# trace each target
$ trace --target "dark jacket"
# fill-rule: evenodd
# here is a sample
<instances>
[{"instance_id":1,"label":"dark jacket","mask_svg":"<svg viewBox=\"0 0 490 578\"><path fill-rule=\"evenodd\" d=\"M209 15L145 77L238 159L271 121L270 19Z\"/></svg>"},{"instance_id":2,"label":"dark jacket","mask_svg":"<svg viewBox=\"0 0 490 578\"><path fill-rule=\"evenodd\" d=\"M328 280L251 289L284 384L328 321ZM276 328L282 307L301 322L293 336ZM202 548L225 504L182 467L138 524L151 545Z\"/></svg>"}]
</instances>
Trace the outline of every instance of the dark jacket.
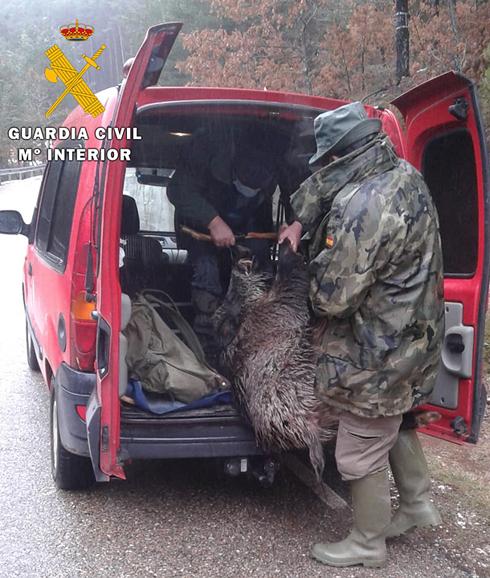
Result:
<instances>
[{"instance_id":1,"label":"dark jacket","mask_svg":"<svg viewBox=\"0 0 490 578\"><path fill-rule=\"evenodd\" d=\"M181 165L177 170L168 187L167 194L169 199L176 209L176 224L184 224L203 231L207 231L207 225L218 215L223 218L235 233L245 233L251 230L250 226L259 231L268 231L272 229L272 197L275 185L264 191L260 191L252 200L242 196L235 188L233 184L225 184L214 178L208 169L197 166L187 166Z\"/></svg>"},{"instance_id":2,"label":"dark jacket","mask_svg":"<svg viewBox=\"0 0 490 578\"><path fill-rule=\"evenodd\" d=\"M207 233L207 225L219 214L235 233L246 233L252 230L261 231L272 231L272 197L278 182L273 182L264 190L259 191L253 198L247 198L238 192L232 182L223 182L214 176L211 168L216 156L221 155L225 157L230 145L226 138L218 144L220 149L216 150L216 142L212 142L207 134L208 140L204 137L197 138L184 153L167 188L167 194L175 209L176 231L183 224Z\"/></svg>"}]
</instances>

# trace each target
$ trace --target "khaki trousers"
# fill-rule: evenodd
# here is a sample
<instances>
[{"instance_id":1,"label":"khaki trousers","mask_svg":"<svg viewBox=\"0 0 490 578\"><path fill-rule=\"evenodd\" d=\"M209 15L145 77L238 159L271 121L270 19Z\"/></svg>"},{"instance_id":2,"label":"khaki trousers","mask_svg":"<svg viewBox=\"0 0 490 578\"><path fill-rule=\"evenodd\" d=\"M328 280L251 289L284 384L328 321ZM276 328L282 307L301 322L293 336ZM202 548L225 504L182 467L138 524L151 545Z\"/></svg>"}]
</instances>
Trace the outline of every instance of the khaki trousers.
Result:
<instances>
[{"instance_id":1,"label":"khaki trousers","mask_svg":"<svg viewBox=\"0 0 490 578\"><path fill-rule=\"evenodd\" d=\"M402 420L402 415L386 417L370 418L363 417L347 412L341 412L339 419L339 423L335 454L338 469L343 479L347 481L359 479L388 467L388 456L398 437L399 430Z\"/></svg>"}]
</instances>

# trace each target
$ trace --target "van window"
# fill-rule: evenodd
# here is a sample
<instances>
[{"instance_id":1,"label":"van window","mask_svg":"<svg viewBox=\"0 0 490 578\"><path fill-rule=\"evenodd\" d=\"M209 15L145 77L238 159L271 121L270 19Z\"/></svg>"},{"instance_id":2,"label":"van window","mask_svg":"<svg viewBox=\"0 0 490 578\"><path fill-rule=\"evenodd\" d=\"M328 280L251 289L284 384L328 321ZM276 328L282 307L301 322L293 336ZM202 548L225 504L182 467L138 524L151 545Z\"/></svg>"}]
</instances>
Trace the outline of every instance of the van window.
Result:
<instances>
[{"instance_id":1,"label":"van window","mask_svg":"<svg viewBox=\"0 0 490 578\"><path fill-rule=\"evenodd\" d=\"M42 254L58 268L64 269L70 236L76 195L82 162L73 160L69 161L53 160L48 163L46 176L44 180L35 239L35 245Z\"/></svg>"},{"instance_id":2,"label":"van window","mask_svg":"<svg viewBox=\"0 0 490 578\"><path fill-rule=\"evenodd\" d=\"M472 140L469 132L463 129L439 136L430 141L425 150L423 160L423 174L436 205L439 216L445 275L450 276L469 276L475 273L477 264L478 234L477 185L475 159Z\"/></svg>"},{"instance_id":3,"label":"van window","mask_svg":"<svg viewBox=\"0 0 490 578\"><path fill-rule=\"evenodd\" d=\"M124 194L134 198L137 206L140 222L140 230L145 232L162 232L169 233L174 232L174 208L168 199L166 189L166 184L170 178L174 171L169 169L154 169L134 168L128 167L125 174L124 189Z\"/></svg>"}]
</instances>

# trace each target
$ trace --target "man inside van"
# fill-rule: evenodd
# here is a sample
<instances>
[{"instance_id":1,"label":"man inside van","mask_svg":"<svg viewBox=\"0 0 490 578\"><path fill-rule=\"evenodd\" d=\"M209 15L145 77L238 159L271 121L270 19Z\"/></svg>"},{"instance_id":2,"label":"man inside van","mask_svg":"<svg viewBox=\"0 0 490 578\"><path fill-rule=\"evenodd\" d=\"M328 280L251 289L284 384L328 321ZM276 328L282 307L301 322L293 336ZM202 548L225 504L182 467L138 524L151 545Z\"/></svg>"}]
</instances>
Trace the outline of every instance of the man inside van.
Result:
<instances>
[{"instance_id":1,"label":"man inside van","mask_svg":"<svg viewBox=\"0 0 490 578\"><path fill-rule=\"evenodd\" d=\"M302 184L290 200L297 220L281 233L279 242L287 238L296 249L301 237L309 243L310 297L314 315L324 320L316 382L318 397L339 411L339 427L336 448L337 467L343 478L351 483L353 511L353 530L342 542L315 545L311 554L319 561L332 566L362 565L377 567L387 562L385 538L398 536L413 528L440 524L440 515L429 499L430 479L423 451L414 429L400 429L402 415L425 401L433 388L438 368L444 324L442 253L436 209L421 175L407 162L398 158L378 119L369 119L358 101L319 115L314 122L317 151L309 162L317 171ZM400 506L391 520L388 463L391 467L400 496Z\"/></svg>"},{"instance_id":2,"label":"man inside van","mask_svg":"<svg viewBox=\"0 0 490 578\"><path fill-rule=\"evenodd\" d=\"M236 243L235 235L251 232L269 232L273 230L272 213L272 199L277 183L274 170L267 158L271 156L264 150L259 150L247 135L235 135L212 132L204 129L194 136L189 148L185 150L167 191L168 197L176 209L176 230L180 231L180 225L186 225L200 232L209 233L212 242L200 241L181 234L178 238L179 246L187 249L192 269L191 292L195 312L194 329L202 344L210 365L216 364L219 350L212 321L213 314L221 302L228 285L230 270L230 248ZM270 241L254 240L239 241L250 248L262 270L271 270Z\"/></svg>"}]
</instances>

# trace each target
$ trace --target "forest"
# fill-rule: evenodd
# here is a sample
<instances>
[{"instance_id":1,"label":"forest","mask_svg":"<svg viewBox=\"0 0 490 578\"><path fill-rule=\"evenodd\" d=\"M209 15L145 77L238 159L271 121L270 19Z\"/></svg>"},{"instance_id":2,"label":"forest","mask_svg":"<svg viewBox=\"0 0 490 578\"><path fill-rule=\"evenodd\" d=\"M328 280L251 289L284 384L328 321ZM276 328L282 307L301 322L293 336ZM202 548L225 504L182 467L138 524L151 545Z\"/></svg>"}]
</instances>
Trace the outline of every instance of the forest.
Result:
<instances>
[{"instance_id":1,"label":"forest","mask_svg":"<svg viewBox=\"0 0 490 578\"><path fill-rule=\"evenodd\" d=\"M411 87L448 70L460 71L478 84L486 125L490 127L490 5L488 0L407 0L407 48L403 73L397 70L396 29L400 24L398 1L376 0L200 0L147 0L140 2L130 0L84 1L49 0L40 6L28 0L15 3L2 3L0 14L4 27L0 38L2 65L0 69L0 168L15 164L15 153L6 133L11 126L40 126L59 124L75 103L71 96L67 97L48 123L43 114L59 93L59 88L46 81L43 72L48 63L44 51L54 43L58 43L79 70L81 53L93 53L103 41L108 46L100 61L102 70L87 77L92 90L99 90L120 83L123 62L137 51L149 26L166 21L181 21L185 26L160 79L160 84L240 87L291 91L349 99L362 99L366 102L385 105L393 98ZM59 35L59 27L76 19L94 26L95 32L89 42L68 43Z\"/></svg>"}]
</instances>

